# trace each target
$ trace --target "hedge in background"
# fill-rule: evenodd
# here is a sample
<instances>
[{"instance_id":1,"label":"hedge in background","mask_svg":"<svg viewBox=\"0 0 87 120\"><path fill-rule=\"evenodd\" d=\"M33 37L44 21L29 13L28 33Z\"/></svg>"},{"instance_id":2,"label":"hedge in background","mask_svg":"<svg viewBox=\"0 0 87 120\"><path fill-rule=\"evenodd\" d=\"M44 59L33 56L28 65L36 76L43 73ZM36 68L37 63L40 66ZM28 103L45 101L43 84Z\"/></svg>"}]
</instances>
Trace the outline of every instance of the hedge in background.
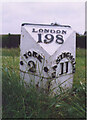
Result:
<instances>
[{"instance_id":1,"label":"hedge in background","mask_svg":"<svg viewBox=\"0 0 87 120\"><path fill-rule=\"evenodd\" d=\"M6 48L4 47L9 48L15 48L19 47L20 43L20 35L12 35L8 34L10 35L2 35L2 48Z\"/></svg>"},{"instance_id":2,"label":"hedge in background","mask_svg":"<svg viewBox=\"0 0 87 120\"><path fill-rule=\"evenodd\" d=\"M14 48L19 47L20 43L20 35L18 34L19 35L9 34L8 35L4 35L0 36L0 48L1 46L1 39L2 41L2 48L6 48L4 47L9 48ZM79 48L86 48L86 35L81 35L77 34L76 37L76 47Z\"/></svg>"},{"instance_id":3,"label":"hedge in background","mask_svg":"<svg viewBox=\"0 0 87 120\"><path fill-rule=\"evenodd\" d=\"M86 48L86 35L80 35L82 36L78 35L76 37L76 47L79 48Z\"/></svg>"}]
</instances>

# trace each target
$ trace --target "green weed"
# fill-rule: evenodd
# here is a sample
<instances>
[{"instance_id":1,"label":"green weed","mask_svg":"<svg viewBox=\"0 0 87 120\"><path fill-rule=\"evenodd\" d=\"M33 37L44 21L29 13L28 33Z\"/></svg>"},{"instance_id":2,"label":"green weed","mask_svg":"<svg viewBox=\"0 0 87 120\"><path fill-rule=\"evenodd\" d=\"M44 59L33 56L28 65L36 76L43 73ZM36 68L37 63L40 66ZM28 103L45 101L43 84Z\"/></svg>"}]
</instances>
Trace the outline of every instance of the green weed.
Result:
<instances>
[{"instance_id":1,"label":"green weed","mask_svg":"<svg viewBox=\"0 0 87 120\"><path fill-rule=\"evenodd\" d=\"M2 51L2 56L9 56L13 57L16 56L20 56L20 49L18 48L14 49L16 48L7 49L9 48L3 48ZM1 51L1 50L0 49L0 51Z\"/></svg>"},{"instance_id":2,"label":"green weed","mask_svg":"<svg viewBox=\"0 0 87 120\"><path fill-rule=\"evenodd\" d=\"M58 95L53 96L55 97L49 96L49 94L48 93L44 93L43 91L38 92L37 88L30 84L28 85L27 90L24 86L24 80L20 79L19 62L19 57L18 49L13 52L15 52L14 55L12 53L12 51L8 50L7 54L6 51L6 49L4 49L2 60L3 61L2 78L2 101L3 99L2 106L3 106L2 111L3 114L2 115L3 118L37 118L55 118L59 119L62 118L69 119L71 118L76 119L74 118L81 119L79 118L85 119L85 100L86 94L85 87L85 50L78 49L77 51L76 64L76 72L74 76L74 80L73 87L71 90L67 90L67 92L62 92ZM13 57L10 54L10 52L13 56Z\"/></svg>"}]
</instances>

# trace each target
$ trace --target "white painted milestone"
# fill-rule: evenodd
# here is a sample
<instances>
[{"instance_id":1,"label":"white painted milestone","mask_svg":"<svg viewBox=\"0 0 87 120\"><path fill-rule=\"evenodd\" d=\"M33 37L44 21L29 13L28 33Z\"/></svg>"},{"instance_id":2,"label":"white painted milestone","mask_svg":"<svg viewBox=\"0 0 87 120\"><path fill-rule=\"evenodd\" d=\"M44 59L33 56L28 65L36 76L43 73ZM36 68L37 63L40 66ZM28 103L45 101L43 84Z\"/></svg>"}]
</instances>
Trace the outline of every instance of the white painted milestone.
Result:
<instances>
[{"instance_id":1,"label":"white painted milestone","mask_svg":"<svg viewBox=\"0 0 87 120\"><path fill-rule=\"evenodd\" d=\"M26 23L21 25L21 37L20 50L21 48L20 57L20 63L21 77L24 79L26 83L31 83L38 87L43 88L47 90L50 90L54 89L54 93L58 93L59 91L60 85L63 89L70 88L71 88L73 83L73 75L75 72L75 61L76 43L76 34L70 26L61 25L57 25L53 24L52 25L40 24L30 24Z\"/></svg>"}]
</instances>

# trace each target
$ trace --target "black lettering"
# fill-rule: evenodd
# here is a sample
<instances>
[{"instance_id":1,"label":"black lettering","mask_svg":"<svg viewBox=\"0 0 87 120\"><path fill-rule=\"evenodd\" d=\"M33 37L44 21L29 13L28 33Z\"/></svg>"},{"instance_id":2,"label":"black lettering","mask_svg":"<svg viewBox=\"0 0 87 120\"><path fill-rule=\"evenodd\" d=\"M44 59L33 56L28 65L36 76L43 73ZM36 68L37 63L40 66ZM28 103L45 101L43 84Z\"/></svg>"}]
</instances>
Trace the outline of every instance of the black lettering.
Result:
<instances>
[{"instance_id":1,"label":"black lettering","mask_svg":"<svg viewBox=\"0 0 87 120\"><path fill-rule=\"evenodd\" d=\"M73 63L75 60L75 58L73 58L72 61Z\"/></svg>"},{"instance_id":2,"label":"black lettering","mask_svg":"<svg viewBox=\"0 0 87 120\"><path fill-rule=\"evenodd\" d=\"M28 56L32 56L32 55L31 51L28 51Z\"/></svg>"},{"instance_id":3,"label":"black lettering","mask_svg":"<svg viewBox=\"0 0 87 120\"><path fill-rule=\"evenodd\" d=\"M56 65L52 67L54 71L55 70L56 72L57 65Z\"/></svg>"},{"instance_id":4,"label":"black lettering","mask_svg":"<svg viewBox=\"0 0 87 120\"><path fill-rule=\"evenodd\" d=\"M47 72L50 70L46 67L44 67L44 71Z\"/></svg>"},{"instance_id":5,"label":"black lettering","mask_svg":"<svg viewBox=\"0 0 87 120\"><path fill-rule=\"evenodd\" d=\"M36 65L33 61L29 61L28 63L29 69L28 71L32 72L36 72Z\"/></svg>"},{"instance_id":6,"label":"black lettering","mask_svg":"<svg viewBox=\"0 0 87 120\"><path fill-rule=\"evenodd\" d=\"M66 73L68 73L68 62L65 62L66 66Z\"/></svg>"},{"instance_id":7,"label":"black lettering","mask_svg":"<svg viewBox=\"0 0 87 120\"><path fill-rule=\"evenodd\" d=\"M63 58L62 53L60 56L59 56L62 61Z\"/></svg>"},{"instance_id":8,"label":"black lettering","mask_svg":"<svg viewBox=\"0 0 87 120\"><path fill-rule=\"evenodd\" d=\"M33 57L37 57L37 52L33 51Z\"/></svg>"},{"instance_id":9,"label":"black lettering","mask_svg":"<svg viewBox=\"0 0 87 120\"><path fill-rule=\"evenodd\" d=\"M28 58L27 53L23 55L27 60Z\"/></svg>"},{"instance_id":10,"label":"black lettering","mask_svg":"<svg viewBox=\"0 0 87 120\"><path fill-rule=\"evenodd\" d=\"M40 34L38 34L38 42L36 43L42 43L42 35Z\"/></svg>"},{"instance_id":11,"label":"black lettering","mask_svg":"<svg viewBox=\"0 0 87 120\"><path fill-rule=\"evenodd\" d=\"M75 62L73 63L71 64L74 65L77 63Z\"/></svg>"},{"instance_id":12,"label":"black lettering","mask_svg":"<svg viewBox=\"0 0 87 120\"><path fill-rule=\"evenodd\" d=\"M75 73L75 67L73 67L73 69L72 73Z\"/></svg>"},{"instance_id":13,"label":"black lettering","mask_svg":"<svg viewBox=\"0 0 87 120\"><path fill-rule=\"evenodd\" d=\"M40 55L36 58L42 63L42 59L43 59Z\"/></svg>"},{"instance_id":14,"label":"black lettering","mask_svg":"<svg viewBox=\"0 0 87 120\"><path fill-rule=\"evenodd\" d=\"M63 41L63 36L61 35L56 35L56 43L61 44L63 44L64 40Z\"/></svg>"},{"instance_id":15,"label":"black lettering","mask_svg":"<svg viewBox=\"0 0 87 120\"><path fill-rule=\"evenodd\" d=\"M56 65L57 64L60 62L60 58L58 57L56 61Z\"/></svg>"},{"instance_id":16,"label":"black lettering","mask_svg":"<svg viewBox=\"0 0 87 120\"><path fill-rule=\"evenodd\" d=\"M37 30L36 32L34 27L32 30L32 32L38 33L37 32Z\"/></svg>"},{"instance_id":17,"label":"black lettering","mask_svg":"<svg viewBox=\"0 0 87 120\"><path fill-rule=\"evenodd\" d=\"M59 30L57 30L56 33L61 33L61 31Z\"/></svg>"},{"instance_id":18,"label":"black lettering","mask_svg":"<svg viewBox=\"0 0 87 120\"><path fill-rule=\"evenodd\" d=\"M46 40L45 38L44 43L49 44L47 43L51 43L54 39L54 36L50 34L46 34L48 35L45 35Z\"/></svg>"},{"instance_id":19,"label":"black lettering","mask_svg":"<svg viewBox=\"0 0 87 120\"><path fill-rule=\"evenodd\" d=\"M60 63L61 69L61 74L59 75L65 74L63 73L68 73L68 62L66 62L64 63ZM66 70L65 72L64 70L64 64L65 64Z\"/></svg>"},{"instance_id":20,"label":"black lettering","mask_svg":"<svg viewBox=\"0 0 87 120\"><path fill-rule=\"evenodd\" d=\"M43 29L39 29L39 32L42 33L43 33Z\"/></svg>"},{"instance_id":21,"label":"black lettering","mask_svg":"<svg viewBox=\"0 0 87 120\"><path fill-rule=\"evenodd\" d=\"M44 33L49 33L49 29L44 29Z\"/></svg>"},{"instance_id":22,"label":"black lettering","mask_svg":"<svg viewBox=\"0 0 87 120\"><path fill-rule=\"evenodd\" d=\"M62 34L66 34L66 31L62 30Z\"/></svg>"},{"instance_id":23,"label":"black lettering","mask_svg":"<svg viewBox=\"0 0 87 120\"><path fill-rule=\"evenodd\" d=\"M70 57L71 55L71 53L67 52L66 55L66 57Z\"/></svg>"},{"instance_id":24,"label":"black lettering","mask_svg":"<svg viewBox=\"0 0 87 120\"><path fill-rule=\"evenodd\" d=\"M65 58L66 57L66 53L62 53L62 58Z\"/></svg>"},{"instance_id":25,"label":"black lettering","mask_svg":"<svg viewBox=\"0 0 87 120\"><path fill-rule=\"evenodd\" d=\"M76 61L75 63L75 58L72 58L74 57L70 54L72 53L66 52L68 53L65 52L63 53L59 56L58 56L56 60L56 64L58 64L63 58L67 58L67 56L70 60L72 65L72 73L76 72L75 71L75 67ZM66 63L60 63L61 71L62 72L58 75L61 75L65 73L68 73L69 62L64 62ZM54 65L54 70L56 70L55 66ZM64 68L65 68L65 69L64 70Z\"/></svg>"},{"instance_id":26,"label":"black lettering","mask_svg":"<svg viewBox=\"0 0 87 120\"><path fill-rule=\"evenodd\" d=\"M73 58L73 56L68 57L72 60Z\"/></svg>"},{"instance_id":27,"label":"black lettering","mask_svg":"<svg viewBox=\"0 0 87 120\"><path fill-rule=\"evenodd\" d=\"M50 75L52 75L52 78L56 78L56 72L54 72Z\"/></svg>"},{"instance_id":28,"label":"black lettering","mask_svg":"<svg viewBox=\"0 0 87 120\"><path fill-rule=\"evenodd\" d=\"M50 33L55 33L55 30L50 30Z\"/></svg>"},{"instance_id":29,"label":"black lettering","mask_svg":"<svg viewBox=\"0 0 87 120\"><path fill-rule=\"evenodd\" d=\"M64 66L64 63L60 63L61 69L61 74L60 74L61 76L64 72L63 70Z\"/></svg>"},{"instance_id":30,"label":"black lettering","mask_svg":"<svg viewBox=\"0 0 87 120\"><path fill-rule=\"evenodd\" d=\"M23 61L20 61L20 65L23 65L24 64Z\"/></svg>"}]
</instances>

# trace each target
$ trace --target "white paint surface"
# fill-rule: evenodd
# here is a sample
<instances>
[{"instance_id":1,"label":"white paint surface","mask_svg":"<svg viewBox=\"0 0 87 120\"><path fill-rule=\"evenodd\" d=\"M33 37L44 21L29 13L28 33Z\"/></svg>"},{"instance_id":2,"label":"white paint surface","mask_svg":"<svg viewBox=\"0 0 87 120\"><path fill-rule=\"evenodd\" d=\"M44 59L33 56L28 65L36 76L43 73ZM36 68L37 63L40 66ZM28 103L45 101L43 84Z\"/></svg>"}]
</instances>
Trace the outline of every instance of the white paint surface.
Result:
<instances>
[{"instance_id":1,"label":"white paint surface","mask_svg":"<svg viewBox=\"0 0 87 120\"><path fill-rule=\"evenodd\" d=\"M29 72L32 74L29 74L21 72L21 77L23 77L26 82L28 83L32 82L30 83L37 85L38 83L38 87L46 89L48 89L48 86L49 80L51 80L50 85L50 89L56 88L54 89L54 93L58 93L59 87L58 87L61 83L61 87L65 88L63 89L70 88L71 88L73 83L73 72L72 74L73 68L70 57L74 57L72 58L75 59L76 43L75 32L71 29L73 28L67 27L54 26L38 25L29 25L29 24L21 27L21 42L20 49L21 47L20 59L23 63L23 65L20 65L20 67L21 71L23 71L28 72L29 68L30 68L28 64L29 61L33 61L34 62L36 67L35 68L36 72ZM46 33L42 32L38 32L39 30L40 29L46 29L50 31L51 30L58 31L56 30L64 31L62 30L66 31L66 34L61 32L59 33L49 33L51 32ZM45 37L47 34L51 34L54 38L52 42L50 43L44 43ZM56 63L57 57L63 54L64 53L70 53L71 56L62 58L58 64ZM62 44L56 43L56 36L58 35L62 35L64 41ZM31 56L31 57L27 55L28 57L27 59L23 56L26 52L27 54L29 50L32 54L34 50L37 54L36 57ZM38 34L41 34L41 38L42 42L38 43ZM39 54L43 59L41 59L41 63L37 58ZM56 74L55 78L52 78L52 74L56 71L55 76ZM48 72L44 71L44 67L46 67L48 68ZM56 64L57 66L55 70L53 68ZM34 28L35 30L35 32L31 32L33 31ZM50 78L52 79L46 79L47 78L51 77ZM48 38L50 39L50 35L47 36L49 36ZM31 66L32 68L32 64L31 62ZM73 64L75 61L74 59ZM44 79L41 78L44 77ZM59 42L61 41L60 39ZM62 67L63 65L63 69ZM35 75L32 75L33 74Z\"/></svg>"}]
</instances>

